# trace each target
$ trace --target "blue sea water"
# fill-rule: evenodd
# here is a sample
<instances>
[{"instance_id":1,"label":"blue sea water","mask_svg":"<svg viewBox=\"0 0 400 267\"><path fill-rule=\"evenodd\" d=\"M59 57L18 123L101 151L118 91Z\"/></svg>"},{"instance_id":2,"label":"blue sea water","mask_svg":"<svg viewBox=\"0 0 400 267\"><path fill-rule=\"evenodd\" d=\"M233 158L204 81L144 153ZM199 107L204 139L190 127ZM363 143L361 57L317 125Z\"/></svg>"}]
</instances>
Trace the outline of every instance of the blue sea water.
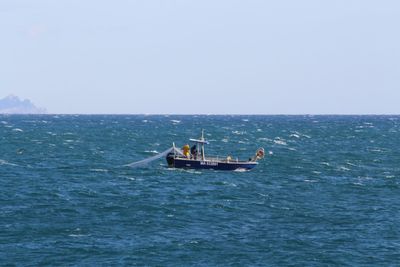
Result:
<instances>
[{"instance_id":1,"label":"blue sea water","mask_svg":"<svg viewBox=\"0 0 400 267\"><path fill-rule=\"evenodd\" d=\"M167 116L123 115L117 116L51 115L11 116L1 115L0 121L0 265L19 266L106 266L110 265L167 266L400 266L400 116ZM152 156L169 148L173 142L182 147L190 137L199 137L202 128L211 144L206 147L206 153L243 159L253 155L258 147L264 147L267 155L254 170L247 172L230 172L207 170L190 170L168 169L164 158L143 168L130 168L123 165Z\"/></svg>"}]
</instances>

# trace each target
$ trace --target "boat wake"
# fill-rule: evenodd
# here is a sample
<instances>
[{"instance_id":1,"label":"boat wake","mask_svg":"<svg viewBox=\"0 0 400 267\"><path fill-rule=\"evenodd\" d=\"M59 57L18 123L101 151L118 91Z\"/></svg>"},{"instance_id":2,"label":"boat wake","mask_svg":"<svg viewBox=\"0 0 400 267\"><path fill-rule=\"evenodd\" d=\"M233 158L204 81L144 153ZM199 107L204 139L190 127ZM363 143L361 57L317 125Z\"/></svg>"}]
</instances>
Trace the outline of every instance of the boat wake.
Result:
<instances>
[{"instance_id":1,"label":"boat wake","mask_svg":"<svg viewBox=\"0 0 400 267\"><path fill-rule=\"evenodd\" d=\"M246 172L250 170L243 168L242 168L238 168L233 171L235 172Z\"/></svg>"}]
</instances>

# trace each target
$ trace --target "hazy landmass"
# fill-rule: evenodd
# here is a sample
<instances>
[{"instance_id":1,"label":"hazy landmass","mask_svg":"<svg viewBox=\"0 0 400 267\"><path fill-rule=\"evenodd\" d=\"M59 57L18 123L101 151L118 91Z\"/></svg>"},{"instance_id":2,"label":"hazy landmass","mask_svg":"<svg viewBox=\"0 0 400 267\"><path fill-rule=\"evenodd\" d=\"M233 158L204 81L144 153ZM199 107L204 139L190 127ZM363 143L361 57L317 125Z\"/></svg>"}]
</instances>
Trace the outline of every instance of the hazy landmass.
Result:
<instances>
[{"instance_id":1,"label":"hazy landmass","mask_svg":"<svg viewBox=\"0 0 400 267\"><path fill-rule=\"evenodd\" d=\"M10 95L2 99L0 99L0 114L45 114L47 113L46 109L37 107L28 99L23 100L18 97L13 95Z\"/></svg>"}]
</instances>

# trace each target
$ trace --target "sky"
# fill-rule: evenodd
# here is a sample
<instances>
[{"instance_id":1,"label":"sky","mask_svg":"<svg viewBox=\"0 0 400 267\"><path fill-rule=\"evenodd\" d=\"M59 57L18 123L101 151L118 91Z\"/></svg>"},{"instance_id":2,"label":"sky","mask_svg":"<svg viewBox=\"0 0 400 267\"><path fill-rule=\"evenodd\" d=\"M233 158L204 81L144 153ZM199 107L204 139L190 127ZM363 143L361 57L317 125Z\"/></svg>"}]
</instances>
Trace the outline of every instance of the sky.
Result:
<instances>
[{"instance_id":1,"label":"sky","mask_svg":"<svg viewBox=\"0 0 400 267\"><path fill-rule=\"evenodd\" d=\"M0 0L0 99L11 94L32 100L36 105L47 109L49 113L116 114L384 114L400 114L400 0L336 0L332 1L310 0L284 0L280 1L258 0L204 0L200 1L178 0L125 0L113 1L91 0Z\"/></svg>"}]
</instances>

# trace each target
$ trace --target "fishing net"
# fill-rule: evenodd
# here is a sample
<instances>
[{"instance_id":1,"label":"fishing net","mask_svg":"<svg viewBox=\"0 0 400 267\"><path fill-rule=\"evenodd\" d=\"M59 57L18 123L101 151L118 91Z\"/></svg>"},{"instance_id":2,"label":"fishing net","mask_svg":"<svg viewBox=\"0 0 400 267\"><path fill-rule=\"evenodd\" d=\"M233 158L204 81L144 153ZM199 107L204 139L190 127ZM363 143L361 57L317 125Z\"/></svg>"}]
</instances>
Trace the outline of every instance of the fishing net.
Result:
<instances>
[{"instance_id":1,"label":"fishing net","mask_svg":"<svg viewBox=\"0 0 400 267\"><path fill-rule=\"evenodd\" d=\"M158 154L149 158L135 162L125 165L126 166L135 168L144 166L154 161L166 156L169 153L175 151L176 154L183 155L183 153L180 149L172 147L165 151Z\"/></svg>"}]
</instances>

